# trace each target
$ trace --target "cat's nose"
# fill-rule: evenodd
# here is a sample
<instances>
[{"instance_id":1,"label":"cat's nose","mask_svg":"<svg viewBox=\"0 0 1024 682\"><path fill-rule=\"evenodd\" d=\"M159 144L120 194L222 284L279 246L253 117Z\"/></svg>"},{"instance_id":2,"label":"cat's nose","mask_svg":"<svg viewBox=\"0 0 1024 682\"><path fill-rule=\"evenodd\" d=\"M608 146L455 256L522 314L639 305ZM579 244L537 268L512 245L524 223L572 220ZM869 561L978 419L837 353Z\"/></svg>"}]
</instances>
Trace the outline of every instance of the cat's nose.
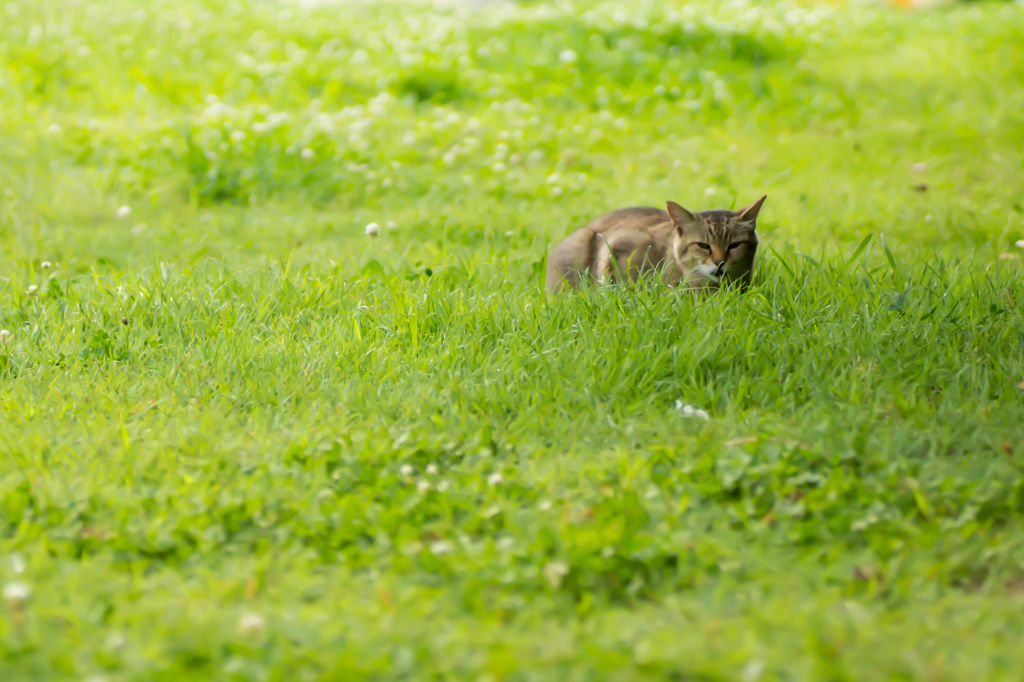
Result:
<instances>
[{"instance_id":1,"label":"cat's nose","mask_svg":"<svg viewBox=\"0 0 1024 682\"><path fill-rule=\"evenodd\" d=\"M713 262L716 266L715 276L723 276L726 266L726 265L724 260L718 260Z\"/></svg>"}]
</instances>

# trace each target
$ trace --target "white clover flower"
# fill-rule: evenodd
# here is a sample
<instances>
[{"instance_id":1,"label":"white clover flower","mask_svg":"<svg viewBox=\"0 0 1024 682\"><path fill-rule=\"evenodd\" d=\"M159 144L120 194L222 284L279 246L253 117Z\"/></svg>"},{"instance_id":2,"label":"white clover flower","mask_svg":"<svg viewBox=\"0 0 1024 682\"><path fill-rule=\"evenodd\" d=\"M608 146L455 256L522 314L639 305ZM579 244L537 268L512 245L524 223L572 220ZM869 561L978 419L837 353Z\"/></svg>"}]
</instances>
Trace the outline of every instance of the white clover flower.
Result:
<instances>
[{"instance_id":1,"label":"white clover flower","mask_svg":"<svg viewBox=\"0 0 1024 682\"><path fill-rule=\"evenodd\" d=\"M925 222L929 222L933 221L933 217L930 215L926 215L924 219Z\"/></svg>"},{"instance_id":2,"label":"white clover flower","mask_svg":"<svg viewBox=\"0 0 1024 682\"><path fill-rule=\"evenodd\" d=\"M309 162L313 161L315 158L315 153L312 149L308 148L304 148L301 153L301 157L304 161Z\"/></svg>"},{"instance_id":3,"label":"white clover flower","mask_svg":"<svg viewBox=\"0 0 1024 682\"><path fill-rule=\"evenodd\" d=\"M507 238L510 238L514 236L514 232L512 231L507 231L504 236Z\"/></svg>"},{"instance_id":4,"label":"white clover flower","mask_svg":"<svg viewBox=\"0 0 1024 682\"><path fill-rule=\"evenodd\" d=\"M501 484L504 480L503 475L497 472L490 474L487 480L489 486L497 486Z\"/></svg>"},{"instance_id":5,"label":"white clover flower","mask_svg":"<svg viewBox=\"0 0 1024 682\"><path fill-rule=\"evenodd\" d=\"M48 261L45 261L41 262L40 267L43 269L48 269L52 267L52 263Z\"/></svg>"},{"instance_id":6,"label":"white clover flower","mask_svg":"<svg viewBox=\"0 0 1024 682\"><path fill-rule=\"evenodd\" d=\"M433 463L429 463L426 468L426 473L429 475L437 475L439 470L437 465Z\"/></svg>"},{"instance_id":7,"label":"white clover flower","mask_svg":"<svg viewBox=\"0 0 1024 682\"><path fill-rule=\"evenodd\" d=\"M544 499L539 503L539 507L540 511L547 511L551 509L552 505L552 501Z\"/></svg>"},{"instance_id":8,"label":"white clover flower","mask_svg":"<svg viewBox=\"0 0 1024 682\"><path fill-rule=\"evenodd\" d=\"M120 219L127 219L131 215L132 211L130 206L125 205L120 207L117 211L117 217Z\"/></svg>"},{"instance_id":9,"label":"white clover flower","mask_svg":"<svg viewBox=\"0 0 1024 682\"><path fill-rule=\"evenodd\" d=\"M19 582L13 582L5 585L2 591L2 596L4 600L15 605L19 605L26 601L31 596L31 590L26 584Z\"/></svg>"},{"instance_id":10,"label":"white clover flower","mask_svg":"<svg viewBox=\"0 0 1024 682\"><path fill-rule=\"evenodd\" d=\"M716 191L715 188L710 188L710 187L705 190L704 194L709 197L715 195Z\"/></svg>"},{"instance_id":11,"label":"white clover flower","mask_svg":"<svg viewBox=\"0 0 1024 682\"><path fill-rule=\"evenodd\" d=\"M1024 239L1023 239L1015 242L1015 245L1020 248L1024 248Z\"/></svg>"},{"instance_id":12,"label":"white clover flower","mask_svg":"<svg viewBox=\"0 0 1024 682\"><path fill-rule=\"evenodd\" d=\"M544 576L552 586L553 588L557 589L561 586L564 576L568 574L569 568L566 563L559 561L552 561L545 565L542 572Z\"/></svg>"},{"instance_id":13,"label":"white clover flower","mask_svg":"<svg viewBox=\"0 0 1024 682\"><path fill-rule=\"evenodd\" d=\"M675 409L682 411L685 416L690 416L702 419L708 421L710 417L708 413L701 409L695 408L690 405L681 403L678 399L675 403Z\"/></svg>"},{"instance_id":14,"label":"white clover flower","mask_svg":"<svg viewBox=\"0 0 1024 682\"><path fill-rule=\"evenodd\" d=\"M38 285L30 285L27 290L27 294L31 296L35 294L35 293L38 289Z\"/></svg>"},{"instance_id":15,"label":"white clover flower","mask_svg":"<svg viewBox=\"0 0 1024 682\"><path fill-rule=\"evenodd\" d=\"M372 238L378 237L380 232L380 228L378 224L375 223L371 223L366 226L365 231L366 235Z\"/></svg>"},{"instance_id":16,"label":"white clover flower","mask_svg":"<svg viewBox=\"0 0 1024 682\"><path fill-rule=\"evenodd\" d=\"M420 480L417 484L417 493L421 495L426 495L430 490L431 485L429 481L425 480Z\"/></svg>"},{"instance_id":17,"label":"white clover flower","mask_svg":"<svg viewBox=\"0 0 1024 682\"><path fill-rule=\"evenodd\" d=\"M0 329L0 343L6 343L12 337L12 333L5 329Z\"/></svg>"},{"instance_id":18,"label":"white clover flower","mask_svg":"<svg viewBox=\"0 0 1024 682\"><path fill-rule=\"evenodd\" d=\"M265 619L259 614L250 612L242 615L239 620L238 626L238 630L242 635L249 636L254 636L262 633L265 628Z\"/></svg>"},{"instance_id":19,"label":"white clover flower","mask_svg":"<svg viewBox=\"0 0 1024 682\"><path fill-rule=\"evenodd\" d=\"M403 464L400 468L400 474L405 477L412 476L414 472L414 468L408 464Z\"/></svg>"},{"instance_id":20,"label":"white clover flower","mask_svg":"<svg viewBox=\"0 0 1024 682\"><path fill-rule=\"evenodd\" d=\"M568 64L572 64L576 62L578 58L577 54L571 49L566 49L560 53L559 58L562 63Z\"/></svg>"},{"instance_id":21,"label":"white clover flower","mask_svg":"<svg viewBox=\"0 0 1024 682\"><path fill-rule=\"evenodd\" d=\"M48 127L48 132L53 135L58 135L62 133L62 129L58 124L53 124Z\"/></svg>"},{"instance_id":22,"label":"white clover flower","mask_svg":"<svg viewBox=\"0 0 1024 682\"><path fill-rule=\"evenodd\" d=\"M442 555L451 551L451 545L447 542L443 540L437 540L430 544L430 552L436 556Z\"/></svg>"}]
</instances>

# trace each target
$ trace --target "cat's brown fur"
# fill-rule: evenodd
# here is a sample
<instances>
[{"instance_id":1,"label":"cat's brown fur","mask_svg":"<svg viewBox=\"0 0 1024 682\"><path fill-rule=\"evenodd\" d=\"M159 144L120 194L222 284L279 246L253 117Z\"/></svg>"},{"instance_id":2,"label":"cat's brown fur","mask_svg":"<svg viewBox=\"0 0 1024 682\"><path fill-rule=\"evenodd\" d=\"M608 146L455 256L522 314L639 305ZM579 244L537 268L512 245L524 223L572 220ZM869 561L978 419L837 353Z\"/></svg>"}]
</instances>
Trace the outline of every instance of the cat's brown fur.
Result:
<instances>
[{"instance_id":1,"label":"cat's brown fur","mask_svg":"<svg viewBox=\"0 0 1024 682\"><path fill-rule=\"evenodd\" d=\"M671 201L667 203L667 211L651 208L627 208L606 214L571 234L551 251L548 258L546 284L551 292L575 289L588 282L611 282L655 278L669 285L690 288L718 288L722 278L737 280L744 286L750 283L758 241L755 230L757 215L766 197L739 211L713 210L694 214Z\"/></svg>"}]
</instances>

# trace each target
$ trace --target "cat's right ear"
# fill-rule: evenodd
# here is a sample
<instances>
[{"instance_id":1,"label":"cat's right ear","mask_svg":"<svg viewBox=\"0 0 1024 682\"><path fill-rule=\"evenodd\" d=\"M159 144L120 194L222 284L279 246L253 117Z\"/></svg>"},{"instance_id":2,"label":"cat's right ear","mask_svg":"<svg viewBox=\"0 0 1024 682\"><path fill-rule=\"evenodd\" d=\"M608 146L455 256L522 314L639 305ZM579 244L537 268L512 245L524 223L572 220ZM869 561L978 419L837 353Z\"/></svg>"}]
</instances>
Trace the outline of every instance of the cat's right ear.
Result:
<instances>
[{"instance_id":1,"label":"cat's right ear","mask_svg":"<svg viewBox=\"0 0 1024 682\"><path fill-rule=\"evenodd\" d=\"M672 201L667 201L667 211L671 219L678 231L683 232L687 226L695 222L696 220L693 214L686 209Z\"/></svg>"}]
</instances>

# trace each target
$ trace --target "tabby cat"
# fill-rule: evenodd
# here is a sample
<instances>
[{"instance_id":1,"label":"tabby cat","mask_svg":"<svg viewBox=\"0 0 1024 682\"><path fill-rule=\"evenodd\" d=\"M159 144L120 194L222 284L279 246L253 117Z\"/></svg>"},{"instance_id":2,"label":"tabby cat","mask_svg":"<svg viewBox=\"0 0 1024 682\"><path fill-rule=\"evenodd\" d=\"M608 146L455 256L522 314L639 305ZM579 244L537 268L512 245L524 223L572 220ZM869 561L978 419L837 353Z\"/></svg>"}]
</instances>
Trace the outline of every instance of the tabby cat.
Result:
<instances>
[{"instance_id":1,"label":"tabby cat","mask_svg":"<svg viewBox=\"0 0 1024 682\"><path fill-rule=\"evenodd\" d=\"M606 214L571 234L554 248L548 258L546 286L552 292L576 289L588 282L661 281L670 286L717 289L724 280L737 280L743 287L750 284L758 241L755 230L758 213L767 196L738 211L715 210L693 213L671 201L667 203L667 211L651 208L626 208Z\"/></svg>"}]
</instances>

